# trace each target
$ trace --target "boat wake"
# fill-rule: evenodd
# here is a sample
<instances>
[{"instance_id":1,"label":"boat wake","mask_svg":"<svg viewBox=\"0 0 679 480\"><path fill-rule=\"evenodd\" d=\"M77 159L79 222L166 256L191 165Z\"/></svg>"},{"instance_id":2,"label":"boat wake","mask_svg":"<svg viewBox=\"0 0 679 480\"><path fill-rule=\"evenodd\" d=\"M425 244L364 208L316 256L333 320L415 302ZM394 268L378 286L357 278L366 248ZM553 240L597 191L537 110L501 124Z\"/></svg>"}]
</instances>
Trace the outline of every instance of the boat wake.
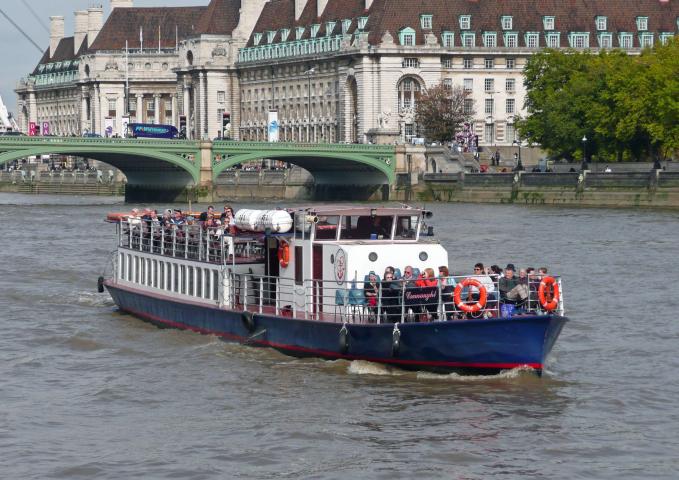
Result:
<instances>
[{"instance_id":1,"label":"boat wake","mask_svg":"<svg viewBox=\"0 0 679 480\"><path fill-rule=\"evenodd\" d=\"M348 374L365 375L390 376L412 376L419 380L430 380L460 382L494 381L501 380L512 380L529 377L536 377L536 370L530 367L525 366L503 371L497 374L491 375L463 375L455 373L445 374L440 374L428 372L410 372L389 366L361 360L350 361L347 368Z\"/></svg>"}]
</instances>

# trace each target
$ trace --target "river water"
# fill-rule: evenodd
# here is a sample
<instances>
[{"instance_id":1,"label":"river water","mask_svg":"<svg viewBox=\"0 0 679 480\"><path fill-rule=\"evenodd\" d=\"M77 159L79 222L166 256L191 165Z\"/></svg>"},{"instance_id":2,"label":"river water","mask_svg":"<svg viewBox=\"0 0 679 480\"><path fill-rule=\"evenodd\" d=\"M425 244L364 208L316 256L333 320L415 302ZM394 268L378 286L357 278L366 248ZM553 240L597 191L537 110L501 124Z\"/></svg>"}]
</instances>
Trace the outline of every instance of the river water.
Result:
<instances>
[{"instance_id":1,"label":"river water","mask_svg":"<svg viewBox=\"0 0 679 480\"><path fill-rule=\"evenodd\" d=\"M157 328L117 311L107 294L96 294L96 281L114 248L114 228L102 222L105 212L131 208L111 199L0 194L4 217L0 277L0 477L7 479L255 478L324 479L640 478L676 478L679 474L679 371L677 311L679 307L679 215L675 212L449 204L432 205L437 233L450 253L452 271L469 270L474 262L543 266L563 275L567 313L570 318L541 378L521 370L486 378L407 373L360 362L297 360L272 351L228 344L209 336Z\"/></svg>"}]
</instances>

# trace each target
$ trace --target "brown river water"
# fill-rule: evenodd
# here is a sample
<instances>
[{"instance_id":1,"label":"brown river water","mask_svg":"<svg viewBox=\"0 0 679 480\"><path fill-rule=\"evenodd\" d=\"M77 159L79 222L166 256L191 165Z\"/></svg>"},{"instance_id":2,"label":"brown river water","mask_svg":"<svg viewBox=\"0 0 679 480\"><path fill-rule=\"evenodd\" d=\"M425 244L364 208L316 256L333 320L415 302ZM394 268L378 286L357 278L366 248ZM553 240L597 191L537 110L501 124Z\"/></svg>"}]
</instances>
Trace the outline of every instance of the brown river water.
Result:
<instances>
[{"instance_id":1,"label":"brown river water","mask_svg":"<svg viewBox=\"0 0 679 480\"><path fill-rule=\"evenodd\" d=\"M0 195L4 219L0 268L0 479L368 479L679 478L679 216L678 212L453 204L431 205L437 235L450 253L451 271L468 271L476 261L538 267L544 265L563 277L568 322L541 378L524 371L513 371L489 378L408 373L361 362L298 360L270 350L227 344L214 337L157 328L118 311L107 294L96 294L96 282L115 247L114 228L102 221L106 212L130 209L115 198Z\"/></svg>"}]
</instances>

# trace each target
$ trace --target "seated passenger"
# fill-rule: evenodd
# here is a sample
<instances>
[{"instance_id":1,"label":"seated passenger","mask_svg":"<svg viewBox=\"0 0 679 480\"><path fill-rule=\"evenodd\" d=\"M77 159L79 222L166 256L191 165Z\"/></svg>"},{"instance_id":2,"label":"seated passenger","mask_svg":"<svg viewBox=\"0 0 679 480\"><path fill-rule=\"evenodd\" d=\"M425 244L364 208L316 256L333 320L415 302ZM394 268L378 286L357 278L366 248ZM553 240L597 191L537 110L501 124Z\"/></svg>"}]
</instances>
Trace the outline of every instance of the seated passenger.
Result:
<instances>
[{"instance_id":1,"label":"seated passenger","mask_svg":"<svg viewBox=\"0 0 679 480\"><path fill-rule=\"evenodd\" d=\"M366 299L366 303L372 313L375 313L378 303L379 288L378 283L378 277L374 271L370 271L368 275L368 279L364 284L364 295Z\"/></svg>"},{"instance_id":2,"label":"seated passenger","mask_svg":"<svg viewBox=\"0 0 679 480\"><path fill-rule=\"evenodd\" d=\"M409 265L404 268L403 278L402 279L404 280L405 288L414 287L416 286L416 280L417 280L414 274L414 271L412 266Z\"/></svg>"},{"instance_id":3,"label":"seated passenger","mask_svg":"<svg viewBox=\"0 0 679 480\"><path fill-rule=\"evenodd\" d=\"M521 284L519 280L515 275L515 267L510 262L505 269L504 273L504 277L499 280L499 287L501 299L504 303L516 304L521 302L528 298L528 288L526 284Z\"/></svg>"},{"instance_id":4,"label":"seated passenger","mask_svg":"<svg viewBox=\"0 0 679 480\"><path fill-rule=\"evenodd\" d=\"M442 301L446 315L446 319L451 319L454 313L455 308L454 305L454 300L453 296L456 283L454 279L450 274L447 266L441 266L438 268L439 272L439 281L441 284L441 291Z\"/></svg>"},{"instance_id":5,"label":"seated passenger","mask_svg":"<svg viewBox=\"0 0 679 480\"><path fill-rule=\"evenodd\" d=\"M208 206L207 211L201 213L199 217L199 221L201 222L205 222L214 215L214 208L212 205Z\"/></svg>"}]
</instances>

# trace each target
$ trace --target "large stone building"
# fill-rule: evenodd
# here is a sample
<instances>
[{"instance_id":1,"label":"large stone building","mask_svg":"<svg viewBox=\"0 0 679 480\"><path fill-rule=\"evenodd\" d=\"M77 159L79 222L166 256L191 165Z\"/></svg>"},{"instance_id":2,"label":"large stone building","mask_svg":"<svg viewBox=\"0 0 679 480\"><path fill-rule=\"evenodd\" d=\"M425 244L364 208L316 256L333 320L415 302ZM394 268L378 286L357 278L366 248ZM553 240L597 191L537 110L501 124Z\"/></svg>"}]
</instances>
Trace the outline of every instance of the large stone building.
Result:
<instances>
[{"instance_id":1,"label":"large stone building","mask_svg":"<svg viewBox=\"0 0 679 480\"><path fill-rule=\"evenodd\" d=\"M676 0L574 0L567 2L523 0L424 0L415 4L400 0L213 0L203 7L167 8L134 8L131 0L111 0L112 13L104 24L100 7L76 12L74 37L64 38L63 17L53 17L50 46L34 71L18 86L20 126L26 130L29 122L50 122L52 133L78 135L87 131L120 133L123 120L128 114L131 121L167 123L185 128L189 138L211 138L221 135L224 115L230 116L232 139L267 140L267 118L271 110L278 112L280 140L323 142L404 142L419 135L413 112L421 92L432 85L461 86L471 93L465 107L475 115L468 134L477 136L481 145L509 146L516 139L515 118L522 113L525 95L521 71L530 55L543 48L603 49L618 48L633 53L675 35L679 27L679 11Z\"/></svg>"}]
</instances>

